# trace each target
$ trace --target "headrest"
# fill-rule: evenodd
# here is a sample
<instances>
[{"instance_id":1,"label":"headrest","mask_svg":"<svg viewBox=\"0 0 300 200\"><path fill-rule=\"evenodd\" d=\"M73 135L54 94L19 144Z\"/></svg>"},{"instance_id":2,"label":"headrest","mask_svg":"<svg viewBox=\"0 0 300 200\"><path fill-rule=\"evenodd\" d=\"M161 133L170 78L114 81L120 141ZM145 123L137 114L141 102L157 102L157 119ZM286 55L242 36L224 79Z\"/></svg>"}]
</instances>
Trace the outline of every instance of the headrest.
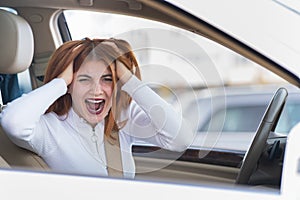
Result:
<instances>
[{"instance_id":1,"label":"headrest","mask_svg":"<svg viewBox=\"0 0 300 200\"><path fill-rule=\"evenodd\" d=\"M33 57L34 47L34 43L33 34L31 28L27 22L21 17L7 11L0 9L0 73L7 74L12 74L21 72L27 69L30 65L32 61Z\"/></svg>"}]
</instances>

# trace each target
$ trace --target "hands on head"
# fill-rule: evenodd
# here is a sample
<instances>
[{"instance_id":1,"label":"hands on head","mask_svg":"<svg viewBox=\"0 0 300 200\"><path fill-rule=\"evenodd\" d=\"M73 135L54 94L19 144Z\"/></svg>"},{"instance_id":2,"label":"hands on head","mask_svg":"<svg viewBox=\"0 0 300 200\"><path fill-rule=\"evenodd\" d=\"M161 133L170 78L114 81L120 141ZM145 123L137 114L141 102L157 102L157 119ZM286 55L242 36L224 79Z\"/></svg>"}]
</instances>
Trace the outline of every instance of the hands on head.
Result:
<instances>
[{"instance_id":1,"label":"hands on head","mask_svg":"<svg viewBox=\"0 0 300 200\"><path fill-rule=\"evenodd\" d=\"M121 83L121 84L125 84L130 78L132 76L132 72L121 62L118 60L116 60L116 64L115 69L117 76L117 77Z\"/></svg>"},{"instance_id":2,"label":"hands on head","mask_svg":"<svg viewBox=\"0 0 300 200\"><path fill-rule=\"evenodd\" d=\"M58 77L59 78L61 78L65 80L67 86L70 85L73 79L73 60L68 66Z\"/></svg>"},{"instance_id":3,"label":"hands on head","mask_svg":"<svg viewBox=\"0 0 300 200\"><path fill-rule=\"evenodd\" d=\"M115 64L113 64L112 69L113 70L116 72L117 79L122 83L120 84L125 84L130 78L132 74L132 73L122 62L117 59L116 60ZM69 85L71 84L73 80L73 76L74 72L73 67L74 61L72 61L63 72L59 75L58 74L58 78L63 78L67 85ZM116 45L112 42L102 42L112 47L121 55L121 52ZM75 47L72 52L74 52L80 45L76 47Z\"/></svg>"},{"instance_id":4,"label":"hands on head","mask_svg":"<svg viewBox=\"0 0 300 200\"><path fill-rule=\"evenodd\" d=\"M67 42L60 46L53 54L49 61L45 75L44 83L48 83L55 78L62 78L68 87L68 94L64 95L52 104L47 111L47 113L54 112L61 116L66 114L73 105L72 91L80 91L80 93L92 91L97 87L97 91L100 87L102 89L103 80L107 81L100 73L108 73L105 75L110 75L104 68L109 66L109 70L113 72L111 79L114 83L110 84L112 86L111 90L112 90L116 79L118 88L130 80L133 74L139 79L141 79L138 63L130 45L127 41L119 39L92 39L86 38L82 40L76 40ZM117 127L115 119L119 118L118 113L121 113L122 109L127 108L132 98L125 92L116 90L113 92L119 92L119 98L111 99L116 101L115 106L115 116L108 116L107 125L108 128L105 129L105 134L109 135L114 127ZM89 74L91 79L80 79L85 82L79 81L77 74L78 71L84 71L84 75ZM105 63L98 68L98 64L89 66L87 63L91 61L93 63ZM73 88L88 86L82 91ZM108 94L110 88L106 87L106 93ZM90 68L93 69L91 73L86 69ZM75 81L75 77L79 82ZM99 81L99 85L95 84Z\"/></svg>"},{"instance_id":5,"label":"hands on head","mask_svg":"<svg viewBox=\"0 0 300 200\"><path fill-rule=\"evenodd\" d=\"M128 68L121 62L117 60L116 61L116 66L114 67L117 75L117 77L122 84L125 84L130 78L132 74ZM73 79L73 60L68 66L58 77L59 78L63 78L67 85L71 84L71 83Z\"/></svg>"}]
</instances>

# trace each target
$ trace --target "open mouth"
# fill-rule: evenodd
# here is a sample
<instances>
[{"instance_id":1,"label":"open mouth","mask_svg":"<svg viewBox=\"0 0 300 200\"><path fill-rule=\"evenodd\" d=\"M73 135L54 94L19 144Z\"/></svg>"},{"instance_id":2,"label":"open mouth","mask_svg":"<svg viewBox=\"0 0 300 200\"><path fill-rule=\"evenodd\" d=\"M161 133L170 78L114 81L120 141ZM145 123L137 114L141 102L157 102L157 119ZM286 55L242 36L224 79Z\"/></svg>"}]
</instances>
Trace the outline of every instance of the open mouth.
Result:
<instances>
[{"instance_id":1,"label":"open mouth","mask_svg":"<svg viewBox=\"0 0 300 200\"><path fill-rule=\"evenodd\" d=\"M101 114L101 113L103 110L105 104L105 100L103 99L86 99L85 101L87 108L87 109L91 114L95 114L96 115Z\"/></svg>"}]
</instances>

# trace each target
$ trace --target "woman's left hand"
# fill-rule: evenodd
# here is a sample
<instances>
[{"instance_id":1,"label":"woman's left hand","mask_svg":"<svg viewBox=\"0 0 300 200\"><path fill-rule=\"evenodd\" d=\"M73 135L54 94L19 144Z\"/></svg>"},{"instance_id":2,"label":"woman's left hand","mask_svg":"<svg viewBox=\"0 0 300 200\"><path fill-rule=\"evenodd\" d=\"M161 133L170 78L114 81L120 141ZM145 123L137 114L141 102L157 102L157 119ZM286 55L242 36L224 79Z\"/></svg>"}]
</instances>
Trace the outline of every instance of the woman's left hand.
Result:
<instances>
[{"instance_id":1,"label":"woman's left hand","mask_svg":"<svg viewBox=\"0 0 300 200\"><path fill-rule=\"evenodd\" d=\"M124 84L131 78L132 74L130 70L121 62L117 60L116 63L116 70L117 76L119 80L120 82L121 80L121 84Z\"/></svg>"}]
</instances>

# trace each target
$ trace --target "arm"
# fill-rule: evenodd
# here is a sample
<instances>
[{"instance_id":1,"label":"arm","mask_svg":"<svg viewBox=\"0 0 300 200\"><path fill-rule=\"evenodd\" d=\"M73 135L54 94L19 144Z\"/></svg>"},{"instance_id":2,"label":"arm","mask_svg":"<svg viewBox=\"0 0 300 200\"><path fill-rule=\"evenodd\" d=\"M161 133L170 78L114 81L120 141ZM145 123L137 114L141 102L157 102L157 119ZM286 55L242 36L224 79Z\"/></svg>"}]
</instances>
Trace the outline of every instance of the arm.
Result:
<instances>
[{"instance_id":1,"label":"arm","mask_svg":"<svg viewBox=\"0 0 300 200\"><path fill-rule=\"evenodd\" d=\"M66 93L67 89L64 79L58 78L27 94L22 95L21 97L8 104L6 108L2 112L0 116L0 121L3 128L8 135L16 144L25 148L33 149L30 145L28 147L28 142L32 139L34 131L33 130L39 126L39 122L41 117L52 103L61 96Z\"/></svg>"},{"instance_id":2,"label":"arm","mask_svg":"<svg viewBox=\"0 0 300 200\"><path fill-rule=\"evenodd\" d=\"M142 140L159 146L166 149L177 151L183 151L191 144L194 138L194 133L186 120L176 112L174 108L166 102L158 95L129 71L122 62L116 61L116 69L121 85L123 83L122 90L128 93L133 99L133 101L130 106L129 120L123 130L137 140Z\"/></svg>"},{"instance_id":3,"label":"arm","mask_svg":"<svg viewBox=\"0 0 300 200\"><path fill-rule=\"evenodd\" d=\"M42 123L41 118L44 114L50 105L56 101L60 96L64 95L67 91L67 86L72 82L73 76L73 62L71 62L61 74L57 78L35 90L27 94L22 95L21 97L10 103L7 106L0 116L0 122L3 128L13 142L22 147L35 151L34 146L31 142L33 137L35 136L35 141L40 143L45 134L46 129L44 124ZM36 135L34 133L34 129L37 132L42 132L42 134Z\"/></svg>"},{"instance_id":4,"label":"arm","mask_svg":"<svg viewBox=\"0 0 300 200\"><path fill-rule=\"evenodd\" d=\"M123 85L122 90L126 91L134 100L131 106L129 120L124 128L125 132L141 140L147 141L166 149L177 151L183 151L192 143L193 137L193 132L188 124L181 115L178 114L173 107L166 102L153 91L149 87L132 75L128 81Z\"/></svg>"}]
</instances>

